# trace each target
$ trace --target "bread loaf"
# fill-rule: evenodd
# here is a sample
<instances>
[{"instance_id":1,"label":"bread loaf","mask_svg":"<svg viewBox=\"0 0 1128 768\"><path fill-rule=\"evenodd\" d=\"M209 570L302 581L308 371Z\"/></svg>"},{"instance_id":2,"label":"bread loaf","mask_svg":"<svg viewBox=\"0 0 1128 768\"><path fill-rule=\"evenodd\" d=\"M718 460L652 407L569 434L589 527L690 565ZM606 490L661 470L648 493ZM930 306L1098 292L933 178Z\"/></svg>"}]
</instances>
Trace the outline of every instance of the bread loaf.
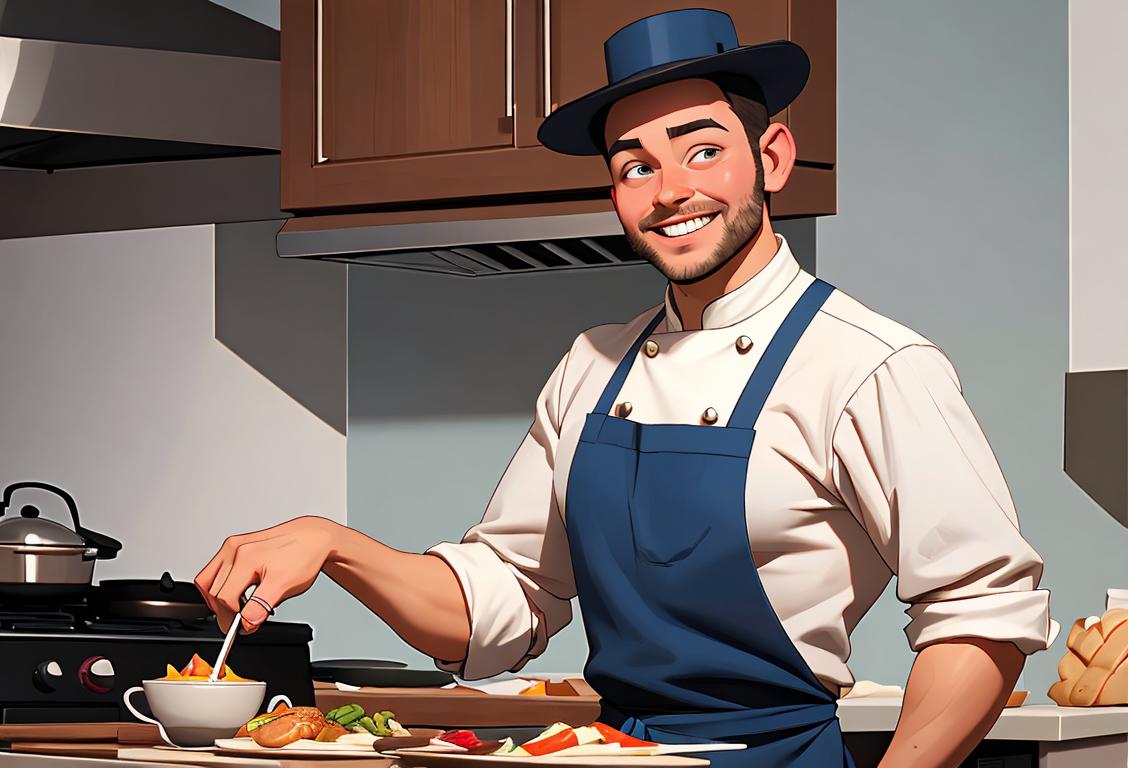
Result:
<instances>
[{"instance_id":1,"label":"bread loaf","mask_svg":"<svg viewBox=\"0 0 1128 768\"><path fill-rule=\"evenodd\" d=\"M1128 705L1128 609L1112 609L1099 619L1079 619L1072 627L1067 639L1067 652L1057 667L1060 679L1052 686L1047 694L1060 706Z\"/></svg>"}]
</instances>

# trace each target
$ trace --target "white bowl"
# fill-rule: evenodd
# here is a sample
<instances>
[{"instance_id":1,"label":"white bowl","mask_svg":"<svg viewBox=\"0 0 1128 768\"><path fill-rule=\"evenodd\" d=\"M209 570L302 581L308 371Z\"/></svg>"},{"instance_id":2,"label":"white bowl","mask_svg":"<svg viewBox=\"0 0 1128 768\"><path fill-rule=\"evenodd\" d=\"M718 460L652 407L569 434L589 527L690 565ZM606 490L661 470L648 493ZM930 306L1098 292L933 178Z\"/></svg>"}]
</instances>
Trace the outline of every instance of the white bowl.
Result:
<instances>
[{"instance_id":1,"label":"white bowl","mask_svg":"<svg viewBox=\"0 0 1128 768\"><path fill-rule=\"evenodd\" d=\"M164 738L175 746L211 746L217 738L230 738L248 721L259 713L266 689L265 682L222 682L163 680L144 680L141 687L133 687L124 693L125 706L140 719L161 725ZM131 706L130 695L143 690L156 721L144 716Z\"/></svg>"}]
</instances>

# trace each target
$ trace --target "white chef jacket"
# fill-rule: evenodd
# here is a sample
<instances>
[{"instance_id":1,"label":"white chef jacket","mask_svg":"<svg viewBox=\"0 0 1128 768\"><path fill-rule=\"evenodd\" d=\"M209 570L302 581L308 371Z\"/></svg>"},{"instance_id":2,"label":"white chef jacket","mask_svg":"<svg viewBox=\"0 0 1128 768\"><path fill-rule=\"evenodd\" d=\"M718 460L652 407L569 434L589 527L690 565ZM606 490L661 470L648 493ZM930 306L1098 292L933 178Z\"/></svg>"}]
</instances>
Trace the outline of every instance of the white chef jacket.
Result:
<instances>
[{"instance_id":1,"label":"white chef jacket","mask_svg":"<svg viewBox=\"0 0 1128 768\"><path fill-rule=\"evenodd\" d=\"M766 595L790 639L816 676L834 694L854 681L847 664L851 632L894 575L910 619L905 632L914 651L935 641L967 636L1014 642L1026 654L1049 647L1056 630L1048 615L1048 591L1037 589L1044 563L1020 533L1012 499L992 450L964 399L955 370L940 349L917 333L875 312L839 290L827 300L787 362L758 419L746 482L746 519L751 551ZM571 621L570 599L576 595L566 530L568 476L581 430L620 360L658 310L655 306L628 323L598 326L581 334L552 374L537 401L534 421L499 483L482 520L457 543L441 543L428 551L449 563L464 590L472 630L464 661L435 663L470 680L518 669L545 650L549 637ZM790 309L815 278L800 268L783 237L777 252L762 272L705 307L700 331L684 331L668 289L665 320L651 337L659 347L653 356L640 351L615 402L631 404L629 419L643 423L701 424L704 410L714 408L723 427L766 346Z\"/></svg>"}]
</instances>

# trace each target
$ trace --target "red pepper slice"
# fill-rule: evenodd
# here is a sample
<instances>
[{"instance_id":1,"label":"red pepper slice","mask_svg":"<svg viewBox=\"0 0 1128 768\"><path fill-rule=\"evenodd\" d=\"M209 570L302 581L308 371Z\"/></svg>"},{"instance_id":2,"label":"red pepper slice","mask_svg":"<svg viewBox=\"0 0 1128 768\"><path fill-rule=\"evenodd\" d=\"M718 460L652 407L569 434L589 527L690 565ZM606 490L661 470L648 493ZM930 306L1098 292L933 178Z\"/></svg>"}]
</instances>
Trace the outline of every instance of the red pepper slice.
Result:
<instances>
[{"instance_id":1,"label":"red pepper slice","mask_svg":"<svg viewBox=\"0 0 1128 768\"><path fill-rule=\"evenodd\" d=\"M647 747L656 746L656 743L638 739L615 729L605 724L599 722L595 722L590 725L598 731L604 742L609 743L615 743L619 744L623 747Z\"/></svg>"},{"instance_id":2,"label":"red pepper slice","mask_svg":"<svg viewBox=\"0 0 1128 768\"><path fill-rule=\"evenodd\" d=\"M524 744L520 747L533 756L541 756L579 745L578 738L572 728L568 728L549 737Z\"/></svg>"},{"instance_id":3,"label":"red pepper slice","mask_svg":"<svg viewBox=\"0 0 1128 768\"><path fill-rule=\"evenodd\" d=\"M444 732L437 737L440 740L468 749L479 746L484 742L481 742L473 731L464 729Z\"/></svg>"}]
</instances>

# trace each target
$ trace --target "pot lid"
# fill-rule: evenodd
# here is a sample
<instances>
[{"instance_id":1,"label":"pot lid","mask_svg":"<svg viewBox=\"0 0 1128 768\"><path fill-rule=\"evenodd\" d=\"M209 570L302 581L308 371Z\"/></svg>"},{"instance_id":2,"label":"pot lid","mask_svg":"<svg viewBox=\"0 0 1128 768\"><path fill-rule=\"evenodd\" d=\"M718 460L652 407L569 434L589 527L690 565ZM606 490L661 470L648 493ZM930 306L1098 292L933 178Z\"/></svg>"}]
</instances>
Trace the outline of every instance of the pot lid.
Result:
<instances>
[{"instance_id":1,"label":"pot lid","mask_svg":"<svg viewBox=\"0 0 1128 768\"><path fill-rule=\"evenodd\" d=\"M8 516L0 517L0 545L27 545L73 547L86 547L86 540L75 531L56 522L41 518L39 509L31 505L26 505L20 509L19 516Z\"/></svg>"}]
</instances>

